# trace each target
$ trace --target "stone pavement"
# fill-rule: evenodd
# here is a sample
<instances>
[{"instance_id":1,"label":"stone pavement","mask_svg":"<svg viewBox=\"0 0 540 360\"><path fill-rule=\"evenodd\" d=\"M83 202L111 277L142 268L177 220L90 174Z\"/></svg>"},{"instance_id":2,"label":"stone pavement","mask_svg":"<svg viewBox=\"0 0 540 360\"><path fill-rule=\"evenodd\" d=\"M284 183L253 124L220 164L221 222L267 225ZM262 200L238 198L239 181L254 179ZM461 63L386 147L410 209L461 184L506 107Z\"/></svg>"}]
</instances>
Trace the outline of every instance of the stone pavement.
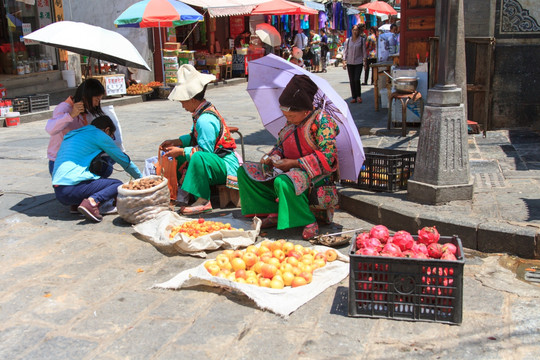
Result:
<instances>
[{"instance_id":1,"label":"stone pavement","mask_svg":"<svg viewBox=\"0 0 540 360\"><path fill-rule=\"evenodd\" d=\"M284 319L258 308L244 296L204 286L176 291L149 289L154 284L168 280L181 271L198 265L202 259L184 256L168 256L134 236L132 228L115 215L106 216L101 224L88 223L54 200L47 170L45 120L35 119L12 128L0 128L0 147L3 168L0 178L0 257L0 359L254 359L327 359L460 358L497 359L536 359L540 351L540 311L537 305L540 295L539 285L519 280L514 271L522 264L538 264L502 254L487 254L475 251L469 232L476 220L475 234L490 230L493 238L511 226L515 231L506 241L522 240L521 232L531 229L535 232L540 221L538 209L538 138L524 131L517 140L513 131L489 132L485 139L479 135L470 137L473 174L484 182L476 186L474 202L433 207L407 203L405 193L374 193L346 187L342 189L342 210L336 214L335 223L322 229L327 232L365 228L383 222L393 230L436 224L444 235L458 234L467 246L464 278L463 325L455 326L433 323L351 318L347 316L347 279L327 290ZM114 106L122 124L127 152L138 165L156 153L159 142L189 131L190 117L176 102L156 101ZM248 160L258 160L273 144L273 139L261 126L256 110L245 90L245 80L209 89L207 98L216 104L231 126L238 126L243 134ZM350 104L365 146L414 150L418 136L415 130L402 139L399 129L386 131L386 113L373 111L372 87L363 87L364 104ZM324 75L345 99L349 96L346 71L332 68ZM268 230L264 236L271 239L285 238L300 244L300 228L286 231ZM239 209L223 209L215 212L240 216ZM116 171L112 177L129 180L124 172ZM464 230L454 232L451 223L461 224ZM529 249L537 249L524 240Z\"/></svg>"}]
</instances>

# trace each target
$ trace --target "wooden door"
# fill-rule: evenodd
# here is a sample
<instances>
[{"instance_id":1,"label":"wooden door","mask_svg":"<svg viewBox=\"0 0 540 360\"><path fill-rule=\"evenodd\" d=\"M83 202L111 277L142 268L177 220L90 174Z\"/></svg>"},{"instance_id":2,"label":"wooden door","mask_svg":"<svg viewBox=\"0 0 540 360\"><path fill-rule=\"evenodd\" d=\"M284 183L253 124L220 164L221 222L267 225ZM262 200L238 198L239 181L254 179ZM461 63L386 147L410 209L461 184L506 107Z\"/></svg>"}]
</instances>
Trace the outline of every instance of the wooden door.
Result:
<instances>
[{"instance_id":1,"label":"wooden door","mask_svg":"<svg viewBox=\"0 0 540 360\"><path fill-rule=\"evenodd\" d=\"M430 44L429 38L434 36L435 30L435 4L436 0L403 0L401 5L400 40L400 66L416 66L417 54L420 56L420 61L424 62L429 52Z\"/></svg>"}]
</instances>

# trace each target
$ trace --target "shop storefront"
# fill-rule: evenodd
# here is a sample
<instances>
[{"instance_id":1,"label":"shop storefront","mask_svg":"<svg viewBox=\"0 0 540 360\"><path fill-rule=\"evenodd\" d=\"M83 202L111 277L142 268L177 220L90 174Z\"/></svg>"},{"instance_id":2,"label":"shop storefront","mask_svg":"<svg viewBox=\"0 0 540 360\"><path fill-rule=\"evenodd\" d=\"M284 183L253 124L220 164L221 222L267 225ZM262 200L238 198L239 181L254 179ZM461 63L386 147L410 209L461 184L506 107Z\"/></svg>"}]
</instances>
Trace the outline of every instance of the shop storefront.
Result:
<instances>
[{"instance_id":1,"label":"shop storefront","mask_svg":"<svg viewBox=\"0 0 540 360\"><path fill-rule=\"evenodd\" d=\"M54 2L50 0L5 0L0 7L0 80L2 75L23 75L31 73L58 70L58 60L57 51L53 48L45 46L23 39L23 36L28 34L53 22L58 11L55 8Z\"/></svg>"}]
</instances>

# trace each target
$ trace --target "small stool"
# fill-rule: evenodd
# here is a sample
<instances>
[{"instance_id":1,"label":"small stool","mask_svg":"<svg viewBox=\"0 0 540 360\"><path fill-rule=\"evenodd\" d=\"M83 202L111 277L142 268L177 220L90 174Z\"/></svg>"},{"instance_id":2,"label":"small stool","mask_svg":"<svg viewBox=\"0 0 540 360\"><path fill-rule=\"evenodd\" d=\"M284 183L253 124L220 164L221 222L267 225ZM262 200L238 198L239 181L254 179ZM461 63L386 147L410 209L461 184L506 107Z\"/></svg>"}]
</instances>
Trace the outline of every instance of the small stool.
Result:
<instances>
[{"instance_id":1,"label":"small stool","mask_svg":"<svg viewBox=\"0 0 540 360\"><path fill-rule=\"evenodd\" d=\"M402 136L405 137L407 133L406 124L406 114L407 106L408 102L420 102L420 120L423 116L423 110L424 104L422 96L417 90L413 93L405 93L393 92L389 98L388 111L388 120L387 129L391 129L392 108L392 104L394 99L400 99L402 106Z\"/></svg>"},{"instance_id":2,"label":"small stool","mask_svg":"<svg viewBox=\"0 0 540 360\"><path fill-rule=\"evenodd\" d=\"M226 208L230 202L236 207L240 207L240 201L239 190L231 188L224 185L217 185L216 187L219 197L220 208Z\"/></svg>"},{"instance_id":3,"label":"small stool","mask_svg":"<svg viewBox=\"0 0 540 360\"><path fill-rule=\"evenodd\" d=\"M226 64L225 71L225 79L229 79L232 78L232 63L230 64Z\"/></svg>"},{"instance_id":4,"label":"small stool","mask_svg":"<svg viewBox=\"0 0 540 360\"><path fill-rule=\"evenodd\" d=\"M243 163L245 160L245 155L244 142L242 133L240 133L238 127L233 127L229 126L229 130L231 133L235 133L239 135L241 143L241 147L242 157Z\"/></svg>"}]
</instances>

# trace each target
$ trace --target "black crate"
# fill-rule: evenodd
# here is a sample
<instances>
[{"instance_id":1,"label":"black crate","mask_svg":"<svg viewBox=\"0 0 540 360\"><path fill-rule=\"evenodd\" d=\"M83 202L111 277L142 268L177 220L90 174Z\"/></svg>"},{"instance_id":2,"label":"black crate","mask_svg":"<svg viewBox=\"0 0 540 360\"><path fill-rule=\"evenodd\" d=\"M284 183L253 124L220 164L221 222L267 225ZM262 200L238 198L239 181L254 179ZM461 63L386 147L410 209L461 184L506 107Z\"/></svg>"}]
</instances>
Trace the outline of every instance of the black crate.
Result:
<instances>
[{"instance_id":1,"label":"black crate","mask_svg":"<svg viewBox=\"0 0 540 360\"><path fill-rule=\"evenodd\" d=\"M407 183L413 172L415 163L416 152L399 150L385 149L366 147L364 150L366 159L359 175L357 184L353 185L359 188L377 191L396 192L407 188Z\"/></svg>"},{"instance_id":2,"label":"black crate","mask_svg":"<svg viewBox=\"0 0 540 360\"><path fill-rule=\"evenodd\" d=\"M38 111L49 110L49 94L34 94L36 95L31 95L29 96L30 106L30 112L34 112Z\"/></svg>"},{"instance_id":3,"label":"black crate","mask_svg":"<svg viewBox=\"0 0 540 360\"><path fill-rule=\"evenodd\" d=\"M18 112L21 114L29 113L30 112L29 99L26 97L19 97L17 98L8 98L5 100L10 100L12 103L13 110L14 112Z\"/></svg>"},{"instance_id":4,"label":"black crate","mask_svg":"<svg viewBox=\"0 0 540 360\"><path fill-rule=\"evenodd\" d=\"M440 238L439 243L443 244L450 242L457 246L456 261L429 259L397 258L389 257L356 255L356 236L352 242L349 254L350 258L349 297L348 315L352 317L387 318L401 320L434 322L452 324L462 324L462 310L464 255L461 241L458 236Z\"/></svg>"}]
</instances>

